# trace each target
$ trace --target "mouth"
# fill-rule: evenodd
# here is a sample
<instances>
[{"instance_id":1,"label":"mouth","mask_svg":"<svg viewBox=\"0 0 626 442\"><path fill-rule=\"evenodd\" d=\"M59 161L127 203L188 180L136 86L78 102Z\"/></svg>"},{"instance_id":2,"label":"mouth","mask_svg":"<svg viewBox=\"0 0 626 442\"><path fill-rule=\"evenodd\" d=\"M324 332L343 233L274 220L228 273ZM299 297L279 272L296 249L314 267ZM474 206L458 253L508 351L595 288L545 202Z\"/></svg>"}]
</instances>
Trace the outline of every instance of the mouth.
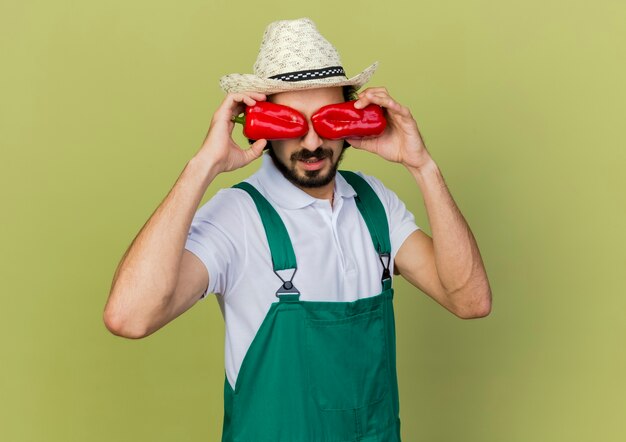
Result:
<instances>
[{"instance_id":1,"label":"mouth","mask_svg":"<svg viewBox=\"0 0 626 442\"><path fill-rule=\"evenodd\" d=\"M305 170L317 170L323 167L326 157L319 158L315 157L310 158L297 160L302 166Z\"/></svg>"}]
</instances>

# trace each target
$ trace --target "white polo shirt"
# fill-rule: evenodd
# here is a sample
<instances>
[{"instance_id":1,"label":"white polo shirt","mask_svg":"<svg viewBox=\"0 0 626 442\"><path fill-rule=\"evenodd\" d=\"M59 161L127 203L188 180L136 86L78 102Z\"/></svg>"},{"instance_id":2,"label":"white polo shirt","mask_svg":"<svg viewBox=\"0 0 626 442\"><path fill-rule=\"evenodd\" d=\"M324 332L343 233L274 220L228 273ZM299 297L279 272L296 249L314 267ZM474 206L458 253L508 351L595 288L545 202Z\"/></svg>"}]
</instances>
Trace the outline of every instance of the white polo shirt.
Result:
<instances>
[{"instance_id":1,"label":"white polo shirt","mask_svg":"<svg viewBox=\"0 0 626 442\"><path fill-rule=\"evenodd\" d=\"M335 178L334 207L329 201L315 198L290 183L275 166L270 156L265 153L258 171L245 180L256 188L273 206L283 221L292 242L298 268L293 278L293 285L301 292L300 300L344 302L374 296L381 292L382 265L374 248L370 234L354 200L355 191L338 172ZM199 257L206 267L209 275L209 284L201 300L209 293L216 293L225 322L225 367L227 379L234 388L241 363L272 303L279 301L275 294L283 282L274 274L267 238L254 202L243 189L227 188L217 192L215 196L198 209L192 221L185 248ZM388 189L376 178L357 172L372 186L384 206L390 226L391 256L390 270L393 275L393 263L395 255L406 238L419 227L415 224L414 217L392 191ZM290 279L291 271L281 271L284 280Z\"/></svg>"}]
</instances>

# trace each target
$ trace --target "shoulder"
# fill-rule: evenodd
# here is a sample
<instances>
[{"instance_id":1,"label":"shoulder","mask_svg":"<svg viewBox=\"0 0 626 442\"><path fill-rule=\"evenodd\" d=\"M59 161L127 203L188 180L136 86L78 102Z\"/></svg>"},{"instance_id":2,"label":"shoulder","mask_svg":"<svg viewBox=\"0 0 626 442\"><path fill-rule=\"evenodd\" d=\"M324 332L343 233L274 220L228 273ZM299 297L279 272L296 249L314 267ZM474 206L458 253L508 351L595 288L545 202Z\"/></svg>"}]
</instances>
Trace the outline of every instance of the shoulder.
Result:
<instances>
[{"instance_id":1,"label":"shoulder","mask_svg":"<svg viewBox=\"0 0 626 442\"><path fill-rule=\"evenodd\" d=\"M232 187L221 189L197 210L195 217L204 220L226 225L233 223L242 223L255 208L252 200L246 191Z\"/></svg>"},{"instance_id":2,"label":"shoulder","mask_svg":"<svg viewBox=\"0 0 626 442\"><path fill-rule=\"evenodd\" d=\"M387 190L387 188L380 179L372 175L369 175L364 173L360 171L355 171L356 175L357 174L366 180L371 186L375 188L375 190Z\"/></svg>"},{"instance_id":3,"label":"shoulder","mask_svg":"<svg viewBox=\"0 0 626 442\"><path fill-rule=\"evenodd\" d=\"M364 179L372 188L379 198L383 204L387 209L392 205L393 205L398 198L394 191L389 188L378 178L372 175L366 174L360 171L352 171Z\"/></svg>"}]
</instances>

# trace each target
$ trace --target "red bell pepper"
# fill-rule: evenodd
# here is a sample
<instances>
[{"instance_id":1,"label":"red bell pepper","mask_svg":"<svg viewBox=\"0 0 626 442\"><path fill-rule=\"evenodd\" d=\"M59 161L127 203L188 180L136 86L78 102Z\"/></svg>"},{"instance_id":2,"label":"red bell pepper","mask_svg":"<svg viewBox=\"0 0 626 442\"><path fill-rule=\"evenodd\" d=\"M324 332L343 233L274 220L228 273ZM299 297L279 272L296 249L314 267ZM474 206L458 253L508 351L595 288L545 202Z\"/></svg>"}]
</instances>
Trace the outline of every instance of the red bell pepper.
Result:
<instances>
[{"instance_id":1,"label":"red bell pepper","mask_svg":"<svg viewBox=\"0 0 626 442\"><path fill-rule=\"evenodd\" d=\"M244 112L244 116L239 116L233 117L233 121L244 125L243 132L247 138L255 140L262 139L273 140L295 138L303 137L308 131L308 125L306 120L301 113L287 106L264 101L258 101L254 106L247 106Z\"/></svg>"},{"instance_id":2,"label":"red bell pepper","mask_svg":"<svg viewBox=\"0 0 626 442\"><path fill-rule=\"evenodd\" d=\"M341 103L328 105L321 108L311 117L312 124L315 132L323 138L334 140L338 139L353 138L366 138L375 137L381 134L384 130L387 123L381 107L375 104L371 104L361 109L357 109L353 106L356 100Z\"/></svg>"}]
</instances>

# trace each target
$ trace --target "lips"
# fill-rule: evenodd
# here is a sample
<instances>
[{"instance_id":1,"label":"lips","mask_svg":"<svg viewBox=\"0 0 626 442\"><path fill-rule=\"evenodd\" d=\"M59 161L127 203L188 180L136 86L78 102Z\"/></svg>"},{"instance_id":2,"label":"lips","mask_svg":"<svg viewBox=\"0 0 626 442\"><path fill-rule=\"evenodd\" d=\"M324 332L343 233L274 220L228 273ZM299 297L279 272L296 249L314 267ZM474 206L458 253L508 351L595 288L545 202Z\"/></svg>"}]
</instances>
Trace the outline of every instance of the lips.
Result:
<instances>
[{"instance_id":1,"label":"lips","mask_svg":"<svg viewBox=\"0 0 626 442\"><path fill-rule=\"evenodd\" d=\"M315 170L320 169L323 165L326 157L318 158L312 157L314 158L304 159L300 159L299 162L305 170Z\"/></svg>"},{"instance_id":2,"label":"lips","mask_svg":"<svg viewBox=\"0 0 626 442\"><path fill-rule=\"evenodd\" d=\"M307 149L303 149L291 155L291 160L300 164L300 167L306 170L318 170L325 166L325 160L327 159L331 160L333 156L333 152L331 149L320 146L313 151Z\"/></svg>"},{"instance_id":3,"label":"lips","mask_svg":"<svg viewBox=\"0 0 626 442\"><path fill-rule=\"evenodd\" d=\"M298 160L301 161L308 163L313 163L321 160L325 158L323 157L320 158L316 157L311 157L313 158L303 159Z\"/></svg>"}]
</instances>

